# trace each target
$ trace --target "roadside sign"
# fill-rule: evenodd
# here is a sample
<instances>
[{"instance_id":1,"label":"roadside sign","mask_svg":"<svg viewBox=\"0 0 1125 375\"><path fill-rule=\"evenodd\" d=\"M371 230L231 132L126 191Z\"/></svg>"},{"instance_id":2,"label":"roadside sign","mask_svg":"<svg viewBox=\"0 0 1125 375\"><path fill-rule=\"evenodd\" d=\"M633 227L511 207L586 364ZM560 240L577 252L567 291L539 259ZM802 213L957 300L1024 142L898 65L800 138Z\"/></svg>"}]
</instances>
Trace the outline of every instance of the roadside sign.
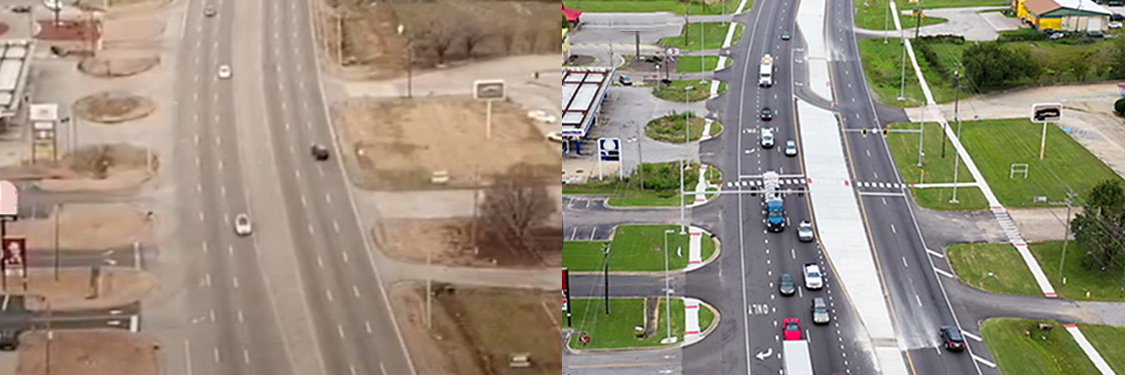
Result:
<instances>
[{"instance_id":1,"label":"roadside sign","mask_svg":"<svg viewBox=\"0 0 1125 375\"><path fill-rule=\"evenodd\" d=\"M620 156L621 144L619 138L600 138L598 143L599 147L599 156L602 161L620 161L621 157Z\"/></svg>"},{"instance_id":2,"label":"roadside sign","mask_svg":"<svg viewBox=\"0 0 1125 375\"><path fill-rule=\"evenodd\" d=\"M24 260L26 256L26 237L21 237L10 236L2 238L3 256L3 263L9 265L17 265L24 264Z\"/></svg>"},{"instance_id":3,"label":"roadside sign","mask_svg":"<svg viewBox=\"0 0 1125 375\"><path fill-rule=\"evenodd\" d=\"M7 217L16 217L18 214L18 189L11 181L0 181L0 216Z\"/></svg>"},{"instance_id":4,"label":"roadside sign","mask_svg":"<svg viewBox=\"0 0 1125 375\"><path fill-rule=\"evenodd\" d=\"M1045 196L1038 196L1034 197L1034 202L1037 203L1043 203L1048 202L1048 198Z\"/></svg>"},{"instance_id":5,"label":"roadside sign","mask_svg":"<svg viewBox=\"0 0 1125 375\"><path fill-rule=\"evenodd\" d=\"M1062 106L1061 103L1037 103L1032 105L1032 110L1030 120L1035 123L1055 123L1061 120L1061 110Z\"/></svg>"},{"instance_id":6,"label":"roadside sign","mask_svg":"<svg viewBox=\"0 0 1125 375\"><path fill-rule=\"evenodd\" d=\"M480 100L501 99L506 98L506 87L503 80L476 80L474 83L474 99Z\"/></svg>"},{"instance_id":7,"label":"roadside sign","mask_svg":"<svg viewBox=\"0 0 1125 375\"><path fill-rule=\"evenodd\" d=\"M678 56L681 52L682 51L678 48L672 47L666 50L667 55L670 56Z\"/></svg>"}]
</instances>

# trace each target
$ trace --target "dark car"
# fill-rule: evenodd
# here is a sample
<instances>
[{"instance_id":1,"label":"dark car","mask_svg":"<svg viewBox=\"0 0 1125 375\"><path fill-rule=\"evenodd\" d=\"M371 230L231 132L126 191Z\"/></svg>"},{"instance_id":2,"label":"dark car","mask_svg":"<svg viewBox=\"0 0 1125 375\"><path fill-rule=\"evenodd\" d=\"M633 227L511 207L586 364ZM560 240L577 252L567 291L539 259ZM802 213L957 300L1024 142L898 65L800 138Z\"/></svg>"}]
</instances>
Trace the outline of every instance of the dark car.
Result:
<instances>
[{"instance_id":1,"label":"dark car","mask_svg":"<svg viewBox=\"0 0 1125 375\"><path fill-rule=\"evenodd\" d=\"M0 332L0 351L13 351L17 349L19 344L19 338L20 332L13 330L5 330Z\"/></svg>"},{"instance_id":2,"label":"dark car","mask_svg":"<svg viewBox=\"0 0 1125 375\"><path fill-rule=\"evenodd\" d=\"M216 15L217 11L213 8L209 6L207 7L206 7L204 11L204 15L207 17L212 17Z\"/></svg>"},{"instance_id":3,"label":"dark car","mask_svg":"<svg viewBox=\"0 0 1125 375\"><path fill-rule=\"evenodd\" d=\"M32 8L31 6L27 5L19 5L11 8L11 11L15 13L27 13L31 12Z\"/></svg>"},{"instance_id":4,"label":"dark car","mask_svg":"<svg viewBox=\"0 0 1125 375\"><path fill-rule=\"evenodd\" d=\"M1111 21L1125 21L1125 14L1117 13L1115 13L1110 16Z\"/></svg>"},{"instance_id":5,"label":"dark car","mask_svg":"<svg viewBox=\"0 0 1125 375\"><path fill-rule=\"evenodd\" d=\"M780 34L780 39L783 40L789 40L791 39L791 35L790 34L788 31L785 31Z\"/></svg>"},{"instance_id":6,"label":"dark car","mask_svg":"<svg viewBox=\"0 0 1125 375\"><path fill-rule=\"evenodd\" d=\"M768 121L772 119L773 115L773 111L768 107L763 107L760 113L760 118L763 120Z\"/></svg>"},{"instance_id":7,"label":"dark car","mask_svg":"<svg viewBox=\"0 0 1125 375\"><path fill-rule=\"evenodd\" d=\"M619 83L625 86L632 86L633 82L629 76L625 75L620 75L618 81L619 79Z\"/></svg>"},{"instance_id":8,"label":"dark car","mask_svg":"<svg viewBox=\"0 0 1125 375\"><path fill-rule=\"evenodd\" d=\"M791 275L787 273L783 273L780 278L779 283L779 290L782 295L792 295L795 293L796 289L795 283Z\"/></svg>"},{"instance_id":9,"label":"dark car","mask_svg":"<svg viewBox=\"0 0 1125 375\"><path fill-rule=\"evenodd\" d=\"M940 336L944 346L947 350L954 351L963 351L965 347L964 337L958 328L954 326L942 326L940 330Z\"/></svg>"},{"instance_id":10,"label":"dark car","mask_svg":"<svg viewBox=\"0 0 1125 375\"><path fill-rule=\"evenodd\" d=\"M321 161L329 159L329 150L323 145L319 144L315 144L311 146L310 152L315 159Z\"/></svg>"},{"instance_id":11,"label":"dark car","mask_svg":"<svg viewBox=\"0 0 1125 375\"><path fill-rule=\"evenodd\" d=\"M1093 38L1103 38L1104 34L1100 31L1096 30L1090 30L1086 32L1086 36Z\"/></svg>"}]
</instances>

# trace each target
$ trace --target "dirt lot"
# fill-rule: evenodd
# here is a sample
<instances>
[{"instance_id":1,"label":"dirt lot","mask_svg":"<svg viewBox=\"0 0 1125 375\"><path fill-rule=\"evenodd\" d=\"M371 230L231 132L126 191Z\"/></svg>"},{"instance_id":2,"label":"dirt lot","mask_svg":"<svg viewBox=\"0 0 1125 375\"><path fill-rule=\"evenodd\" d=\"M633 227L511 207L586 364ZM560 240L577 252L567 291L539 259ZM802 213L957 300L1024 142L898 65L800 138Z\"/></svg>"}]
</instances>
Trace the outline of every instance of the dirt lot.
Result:
<instances>
[{"instance_id":1,"label":"dirt lot","mask_svg":"<svg viewBox=\"0 0 1125 375\"><path fill-rule=\"evenodd\" d=\"M155 103L148 98L121 92L103 92L86 96L76 101L73 106L73 110L76 115L84 120L108 124L119 123L145 117L156 109Z\"/></svg>"},{"instance_id":2,"label":"dirt lot","mask_svg":"<svg viewBox=\"0 0 1125 375\"><path fill-rule=\"evenodd\" d=\"M148 220L146 212L126 204L67 204L62 206L61 213L58 218L59 236L59 249L66 251L78 251L101 252L110 250L131 251L134 242L145 243L151 240L154 230L155 222ZM7 223L9 236L26 236L29 252L50 252L54 250L55 230L55 217L48 211L48 216L41 218L22 218L18 221ZM53 207L37 208L52 211Z\"/></svg>"},{"instance_id":3,"label":"dirt lot","mask_svg":"<svg viewBox=\"0 0 1125 375\"><path fill-rule=\"evenodd\" d=\"M5 294L39 296L45 298L53 311L59 311L93 309L103 309L121 306L138 301L158 286L159 282L155 275L129 268L103 267L95 283L97 290L91 289L91 270L87 268L60 268L59 280L55 282L53 268L28 268L27 290L23 290L23 283L18 271L12 270L7 279L7 288L2 290ZM28 310L42 311L47 309L47 304L39 298L27 298L25 305Z\"/></svg>"},{"instance_id":4,"label":"dirt lot","mask_svg":"<svg viewBox=\"0 0 1125 375\"><path fill-rule=\"evenodd\" d=\"M426 262L427 252L431 252L433 264L453 266L521 266L540 267L546 265L561 265L561 229L539 229L536 244L537 254L530 254L512 249L486 232L486 228L478 228L477 251L472 245L472 219L464 219L411 219L393 220L386 222L374 232L380 244L379 248L398 259L413 262L422 263Z\"/></svg>"},{"instance_id":5,"label":"dirt lot","mask_svg":"<svg viewBox=\"0 0 1125 375\"><path fill-rule=\"evenodd\" d=\"M51 343L51 374L78 374L101 375L117 374L140 375L155 375L159 373L158 354L158 343L152 338L122 330L106 329L95 330L68 330L54 331ZM41 375L47 373L45 366L46 332L40 331L30 331L21 335L21 344L19 348L19 363L16 375Z\"/></svg>"},{"instance_id":6,"label":"dirt lot","mask_svg":"<svg viewBox=\"0 0 1125 375\"><path fill-rule=\"evenodd\" d=\"M377 190L413 190L435 188L429 181L434 171L449 171L449 180L445 187L456 188L478 187L487 182L474 178L475 170L485 177L508 170L513 164L524 163L543 168L544 172L555 176L562 167L557 147L542 136L521 106L505 102L494 102L492 117L492 140L486 140L485 104L462 96L449 98L375 101L355 99L335 106L335 114L346 135L343 147L347 153L357 155L361 187Z\"/></svg>"},{"instance_id":7,"label":"dirt lot","mask_svg":"<svg viewBox=\"0 0 1125 375\"><path fill-rule=\"evenodd\" d=\"M414 52L413 61L416 67L425 68L485 57L556 52L561 48L558 27L559 20L557 3L539 1L459 1L441 0L425 1L359 2L350 0L326 0L327 6L322 8L317 27L333 62L342 58L347 77L367 79L403 75L408 61L406 46L412 42ZM339 14L347 14L340 29L337 28ZM403 25L403 34L398 34L397 26ZM344 43L340 43L340 33L342 29Z\"/></svg>"},{"instance_id":8,"label":"dirt lot","mask_svg":"<svg viewBox=\"0 0 1125 375\"><path fill-rule=\"evenodd\" d=\"M1008 213L1019 228L1021 234L1028 242L1062 241L1067 233L1065 224L1067 212L1067 207L1053 207L1051 208L1016 209L1009 209ZM1080 206L1071 209L1071 218L1083 211Z\"/></svg>"},{"instance_id":9,"label":"dirt lot","mask_svg":"<svg viewBox=\"0 0 1125 375\"><path fill-rule=\"evenodd\" d=\"M558 292L543 292L512 289L450 288L445 291L436 293L432 306L433 311L432 331L427 332L424 317L425 287L413 284L392 287L392 305L419 375L482 375L531 374L550 375L561 374L561 349L559 313L561 309ZM531 368L514 369L509 367L509 356L513 353L530 353ZM435 285L435 291L444 289Z\"/></svg>"},{"instance_id":10,"label":"dirt lot","mask_svg":"<svg viewBox=\"0 0 1125 375\"><path fill-rule=\"evenodd\" d=\"M62 155L59 162L39 161L32 163L26 160L23 164L0 167L0 179L16 181L38 181L38 189L52 191L109 191L136 188L150 177L150 171L155 172L159 167L159 158L144 149L125 144L86 146L73 153Z\"/></svg>"}]
</instances>

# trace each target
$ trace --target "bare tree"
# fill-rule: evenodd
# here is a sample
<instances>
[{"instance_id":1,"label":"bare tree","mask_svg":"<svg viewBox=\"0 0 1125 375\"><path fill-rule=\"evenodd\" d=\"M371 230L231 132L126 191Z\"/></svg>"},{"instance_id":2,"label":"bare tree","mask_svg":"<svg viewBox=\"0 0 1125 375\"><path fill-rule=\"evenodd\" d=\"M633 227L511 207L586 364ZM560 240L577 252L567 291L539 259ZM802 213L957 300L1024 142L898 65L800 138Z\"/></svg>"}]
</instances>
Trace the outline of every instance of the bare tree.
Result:
<instances>
[{"instance_id":1,"label":"bare tree","mask_svg":"<svg viewBox=\"0 0 1125 375\"><path fill-rule=\"evenodd\" d=\"M524 40L527 48L527 52L534 54L537 50L539 46L539 40L541 35L538 31L535 23L526 21L521 23L521 33L524 37Z\"/></svg>"},{"instance_id":2,"label":"bare tree","mask_svg":"<svg viewBox=\"0 0 1125 375\"><path fill-rule=\"evenodd\" d=\"M521 31L518 27L502 27L499 33L500 40L502 44L505 54L509 55L513 55L515 43Z\"/></svg>"},{"instance_id":3,"label":"bare tree","mask_svg":"<svg viewBox=\"0 0 1125 375\"><path fill-rule=\"evenodd\" d=\"M536 171L534 166L521 163L510 168L507 172L494 176L493 183L488 189L481 207L481 220L484 224L507 242L532 252L528 255L538 257L532 245L533 230L543 225L546 219L550 217L556 208L545 187L546 178Z\"/></svg>"},{"instance_id":4,"label":"bare tree","mask_svg":"<svg viewBox=\"0 0 1125 375\"><path fill-rule=\"evenodd\" d=\"M485 30L478 24L479 20L469 19L469 20L462 22L461 33L461 43L468 58L472 58L474 50L487 39L492 37L491 33Z\"/></svg>"}]
</instances>

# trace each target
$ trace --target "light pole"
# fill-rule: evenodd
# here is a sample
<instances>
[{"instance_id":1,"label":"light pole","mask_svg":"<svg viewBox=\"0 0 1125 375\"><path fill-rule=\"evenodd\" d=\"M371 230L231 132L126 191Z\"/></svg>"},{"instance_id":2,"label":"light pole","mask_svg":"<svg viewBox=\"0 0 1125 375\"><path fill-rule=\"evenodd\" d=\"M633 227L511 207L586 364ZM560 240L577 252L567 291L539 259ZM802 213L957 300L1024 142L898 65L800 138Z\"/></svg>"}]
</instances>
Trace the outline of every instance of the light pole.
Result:
<instances>
[{"instance_id":1,"label":"light pole","mask_svg":"<svg viewBox=\"0 0 1125 375\"><path fill-rule=\"evenodd\" d=\"M399 24L397 30L398 34L407 37L407 54L408 60L407 64L408 84L408 98L412 98L412 68L413 64L412 41L413 43L411 35L404 34L405 28L403 24Z\"/></svg>"},{"instance_id":2,"label":"light pole","mask_svg":"<svg viewBox=\"0 0 1125 375\"><path fill-rule=\"evenodd\" d=\"M925 104L921 107L920 128L919 151L919 157L917 166L922 167L923 163L923 159L924 153L923 149L924 131L924 126L925 122L924 117L926 108L929 104Z\"/></svg>"},{"instance_id":3,"label":"light pole","mask_svg":"<svg viewBox=\"0 0 1125 375\"><path fill-rule=\"evenodd\" d=\"M60 203L56 203L54 215L55 220L54 233L54 278L56 282L59 281L60 256L59 252L60 232L60 216L62 207Z\"/></svg>"},{"instance_id":4,"label":"light pole","mask_svg":"<svg viewBox=\"0 0 1125 375\"><path fill-rule=\"evenodd\" d=\"M955 148L954 182L953 185L953 189L952 198L949 203L956 204L960 202L957 199L957 194L959 163L959 154ZM957 138L960 139L961 133L961 123L959 119L958 121Z\"/></svg>"},{"instance_id":5,"label":"light pole","mask_svg":"<svg viewBox=\"0 0 1125 375\"><path fill-rule=\"evenodd\" d=\"M604 246L604 273L605 287L604 291L605 311L606 315L610 315L609 296L609 277L608 279L609 263L608 259L610 252L610 244L606 243Z\"/></svg>"},{"instance_id":6,"label":"light pole","mask_svg":"<svg viewBox=\"0 0 1125 375\"><path fill-rule=\"evenodd\" d=\"M1065 263L1067 246L1069 241L1070 231L1070 226L1072 202L1073 194L1068 192L1067 194L1068 196L1065 201L1067 208L1066 220L1065 221L1066 231L1064 237L1064 244L1060 261L1059 272L1060 281L1062 279L1065 286L1065 279L1063 276L1063 267Z\"/></svg>"},{"instance_id":7,"label":"light pole","mask_svg":"<svg viewBox=\"0 0 1125 375\"><path fill-rule=\"evenodd\" d=\"M666 341L670 342L672 341L670 321L671 323L670 306L670 297L671 291L670 287L669 264L669 258L668 254L670 250L668 246L668 234L676 232L674 229L669 229L664 231L664 243L665 277L665 286L666 298L665 302L666 308L666 322L667 330Z\"/></svg>"},{"instance_id":8,"label":"light pole","mask_svg":"<svg viewBox=\"0 0 1125 375\"><path fill-rule=\"evenodd\" d=\"M888 36L887 32L889 28L889 15L890 9L889 5L891 0L885 0L885 11L884 34L884 44L888 44Z\"/></svg>"},{"instance_id":9,"label":"light pole","mask_svg":"<svg viewBox=\"0 0 1125 375\"><path fill-rule=\"evenodd\" d=\"M905 99L904 91L905 79L905 70L906 48L906 40L904 35L900 35L901 37L900 41L901 41L903 47L902 52L901 64L900 85L900 94L897 99L900 101L904 101Z\"/></svg>"},{"instance_id":10,"label":"light pole","mask_svg":"<svg viewBox=\"0 0 1125 375\"><path fill-rule=\"evenodd\" d=\"M685 213L686 209L684 183L684 170L686 166L686 156L681 160L680 175L680 185L681 207L681 234L684 234L686 230L686 217ZM690 119L688 116L689 112L685 110L685 145L690 142ZM688 91L694 89L694 86L687 86L685 89L685 102L687 101Z\"/></svg>"}]
</instances>

